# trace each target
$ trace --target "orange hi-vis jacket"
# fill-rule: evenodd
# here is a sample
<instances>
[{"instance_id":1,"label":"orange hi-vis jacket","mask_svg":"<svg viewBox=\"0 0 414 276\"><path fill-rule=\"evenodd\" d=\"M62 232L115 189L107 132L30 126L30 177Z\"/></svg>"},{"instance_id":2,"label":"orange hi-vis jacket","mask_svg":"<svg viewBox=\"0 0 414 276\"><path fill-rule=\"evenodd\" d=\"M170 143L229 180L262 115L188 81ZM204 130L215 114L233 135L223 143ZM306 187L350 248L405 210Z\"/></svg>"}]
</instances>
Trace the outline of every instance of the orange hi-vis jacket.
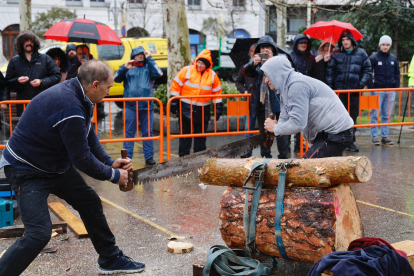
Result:
<instances>
[{"instance_id":1,"label":"orange hi-vis jacket","mask_svg":"<svg viewBox=\"0 0 414 276\"><path fill-rule=\"evenodd\" d=\"M206 58L210 63L210 67L205 70L202 74L196 70L196 65L187 66L182 69L174 79L172 83L170 96L186 96L209 95L219 95L222 93L222 89L220 80L216 73L212 69L213 63L211 57L211 52L205 48L197 57L195 61L195 65L199 58ZM181 98L182 102L199 106L208 105L212 99L216 103L220 103L222 102L221 98L192 98Z\"/></svg>"}]
</instances>

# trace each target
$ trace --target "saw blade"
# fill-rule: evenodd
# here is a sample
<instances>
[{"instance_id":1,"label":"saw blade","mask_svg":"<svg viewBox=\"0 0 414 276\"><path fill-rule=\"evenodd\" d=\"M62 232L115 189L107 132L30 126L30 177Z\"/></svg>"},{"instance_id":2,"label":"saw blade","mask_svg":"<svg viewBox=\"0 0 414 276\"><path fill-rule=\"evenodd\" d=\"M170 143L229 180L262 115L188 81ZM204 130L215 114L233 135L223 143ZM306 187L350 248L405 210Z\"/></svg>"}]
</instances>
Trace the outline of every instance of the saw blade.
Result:
<instances>
[{"instance_id":1,"label":"saw blade","mask_svg":"<svg viewBox=\"0 0 414 276\"><path fill-rule=\"evenodd\" d=\"M196 153L151 166L136 170L133 173L133 180L134 184L141 183L146 183L158 180L166 177L182 175L195 171L203 167L206 161L211 158L228 158L238 156L246 152L247 151L255 148L261 144L263 140L264 133L244 139Z\"/></svg>"}]
</instances>

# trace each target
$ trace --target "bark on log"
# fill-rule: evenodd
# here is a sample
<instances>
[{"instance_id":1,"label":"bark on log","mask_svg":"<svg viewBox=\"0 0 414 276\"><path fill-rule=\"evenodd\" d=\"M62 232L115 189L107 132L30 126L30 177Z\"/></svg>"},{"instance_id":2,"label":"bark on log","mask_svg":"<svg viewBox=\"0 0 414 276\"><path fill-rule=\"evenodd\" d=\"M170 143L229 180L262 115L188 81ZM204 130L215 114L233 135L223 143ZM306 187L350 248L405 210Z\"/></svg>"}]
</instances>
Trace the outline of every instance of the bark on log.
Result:
<instances>
[{"instance_id":1,"label":"bark on log","mask_svg":"<svg viewBox=\"0 0 414 276\"><path fill-rule=\"evenodd\" d=\"M366 182L372 177L372 168L371 163L367 157L361 157L350 156L346 157L337 157L313 159L299 159L295 160L299 165L289 169L286 178L287 187L297 186L300 187L328 187L344 183L361 183ZM205 164L203 168L199 170L199 180L203 183L209 185L229 186L242 187L250 172L252 165L256 162L263 162L264 159L251 157L247 159L209 159ZM277 185L279 176L276 164L287 160L282 160L272 159L268 164L263 187L271 188Z\"/></svg>"},{"instance_id":2,"label":"bark on log","mask_svg":"<svg viewBox=\"0 0 414 276\"><path fill-rule=\"evenodd\" d=\"M292 188L285 191L284 207L281 222L281 233L285 249L288 256L292 260L310 263L315 263L325 255L335 251L347 250L349 243L353 240L363 236L363 229L357 204L354 196L348 184L343 184L332 188ZM223 239L229 248L240 248L245 249L245 236L243 224L245 190L238 188L229 187L224 193L221 201L220 222L220 229ZM259 251L264 254L282 258L276 245L274 226L276 190L262 190L257 213L256 245ZM251 202L252 196L250 192L249 201Z\"/></svg>"}]
</instances>

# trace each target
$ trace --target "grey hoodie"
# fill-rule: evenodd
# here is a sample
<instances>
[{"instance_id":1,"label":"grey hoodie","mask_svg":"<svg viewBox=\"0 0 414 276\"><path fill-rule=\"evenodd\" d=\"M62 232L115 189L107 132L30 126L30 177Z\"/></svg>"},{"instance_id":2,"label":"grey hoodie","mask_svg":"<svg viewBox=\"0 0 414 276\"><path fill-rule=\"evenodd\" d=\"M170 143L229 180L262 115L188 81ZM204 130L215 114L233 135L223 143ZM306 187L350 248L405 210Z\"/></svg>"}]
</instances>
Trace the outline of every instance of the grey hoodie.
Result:
<instances>
[{"instance_id":1,"label":"grey hoodie","mask_svg":"<svg viewBox=\"0 0 414 276\"><path fill-rule=\"evenodd\" d=\"M274 132L276 136L283 135L289 135L301 132L306 140L313 142L318 132L323 131L334 134L344 131L353 127L353 121L343 105L334 91L321 81L315 79L294 71L287 58L283 56L275 56L264 63L261 69L267 76L274 87L280 91L281 97L281 112L278 124L275 125Z\"/></svg>"}]
</instances>

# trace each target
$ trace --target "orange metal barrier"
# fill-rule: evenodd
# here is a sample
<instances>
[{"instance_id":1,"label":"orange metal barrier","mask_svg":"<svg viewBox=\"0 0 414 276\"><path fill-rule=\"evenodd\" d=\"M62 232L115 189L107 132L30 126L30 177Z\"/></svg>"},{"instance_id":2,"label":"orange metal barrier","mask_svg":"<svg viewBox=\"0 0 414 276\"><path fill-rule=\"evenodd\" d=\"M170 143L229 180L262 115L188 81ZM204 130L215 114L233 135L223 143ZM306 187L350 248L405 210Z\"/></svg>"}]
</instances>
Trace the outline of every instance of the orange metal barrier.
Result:
<instances>
[{"instance_id":1,"label":"orange metal barrier","mask_svg":"<svg viewBox=\"0 0 414 276\"><path fill-rule=\"evenodd\" d=\"M156 140L160 141L160 162L163 162L163 135L164 137L163 128L163 106L160 100L156 98L152 97L138 98L106 98L101 101L104 103L108 102L109 106L109 125L112 126L111 102L123 102L123 110L125 110L125 102L135 102L138 107L138 102L143 101L147 101L148 113L148 119L150 116L150 112L149 107L150 101L156 102L160 107L160 135L151 137L146 137L126 138L125 112L123 112L123 138L113 138L112 127L109 128L109 139L101 139L100 141L101 143L122 142L145 141L152 140ZM27 100L16 100L12 101L4 101L0 102L0 104L7 104L9 108L9 114L10 136L11 136L13 131L13 127L12 123L16 118L12 118L12 105L19 104L24 104L24 108L31 101ZM95 125L95 129L98 134L97 108L95 104L94 115L92 121ZM138 111L137 114L137 137L139 133L139 128ZM150 133L150 124L148 124L148 133ZM0 149L5 148L5 145L0 145Z\"/></svg>"},{"instance_id":2,"label":"orange metal barrier","mask_svg":"<svg viewBox=\"0 0 414 276\"><path fill-rule=\"evenodd\" d=\"M374 127L385 126L395 126L414 125L414 122L411 122L411 94L414 90L414 88L410 88L405 87L405 88L366 89L344 90L333 90L338 96L338 98L340 94L348 94L348 104L346 108L350 114L350 103L351 93L359 93L359 111L358 122L354 126L354 128ZM371 95L370 92L388 92L390 95L392 91L396 91L396 99L398 93L398 122L378 123L374 124L368 123L361 124L361 111L368 110L368 120L370 120L371 114L371 109L379 109L379 95ZM401 116L404 116L401 111L402 101L402 93L407 90L408 96L408 114L407 118L408 122L402 122ZM392 112L391 111L392 108L390 100L388 102L388 121L390 121ZM303 157L303 138L301 134L301 145L300 152L298 155L299 157ZM378 114L378 122L381 116L379 111ZM369 95L364 95L361 93L369 93ZM308 145L306 149L308 151Z\"/></svg>"},{"instance_id":3,"label":"orange metal barrier","mask_svg":"<svg viewBox=\"0 0 414 276\"><path fill-rule=\"evenodd\" d=\"M247 125L249 125L249 100L244 101L240 101L240 97L245 97L249 98L251 94L222 94L218 95L211 95L189 96L177 96L170 98L167 104L166 111L167 139L167 157L169 161L171 158L171 139L183 138L206 137L231 135L252 134L256 134L260 132L256 130L239 131L239 116L247 116ZM214 132L205 132L203 123L202 133L193 134L193 114L192 110L193 106L193 101L197 101L198 98L203 98L220 99L227 98L227 131L217 132L216 109L216 103L213 104L214 116ZM182 116L180 116L180 134L171 134L171 116L170 107L173 100L179 99L179 109L180 115L182 110L181 99L191 99L190 109L191 107L191 130L190 134L183 134L182 125ZM238 116L237 121L237 131L230 131L229 116ZM202 122L204 122L204 104L202 107ZM237 101L229 101L229 98L237 98Z\"/></svg>"}]
</instances>

